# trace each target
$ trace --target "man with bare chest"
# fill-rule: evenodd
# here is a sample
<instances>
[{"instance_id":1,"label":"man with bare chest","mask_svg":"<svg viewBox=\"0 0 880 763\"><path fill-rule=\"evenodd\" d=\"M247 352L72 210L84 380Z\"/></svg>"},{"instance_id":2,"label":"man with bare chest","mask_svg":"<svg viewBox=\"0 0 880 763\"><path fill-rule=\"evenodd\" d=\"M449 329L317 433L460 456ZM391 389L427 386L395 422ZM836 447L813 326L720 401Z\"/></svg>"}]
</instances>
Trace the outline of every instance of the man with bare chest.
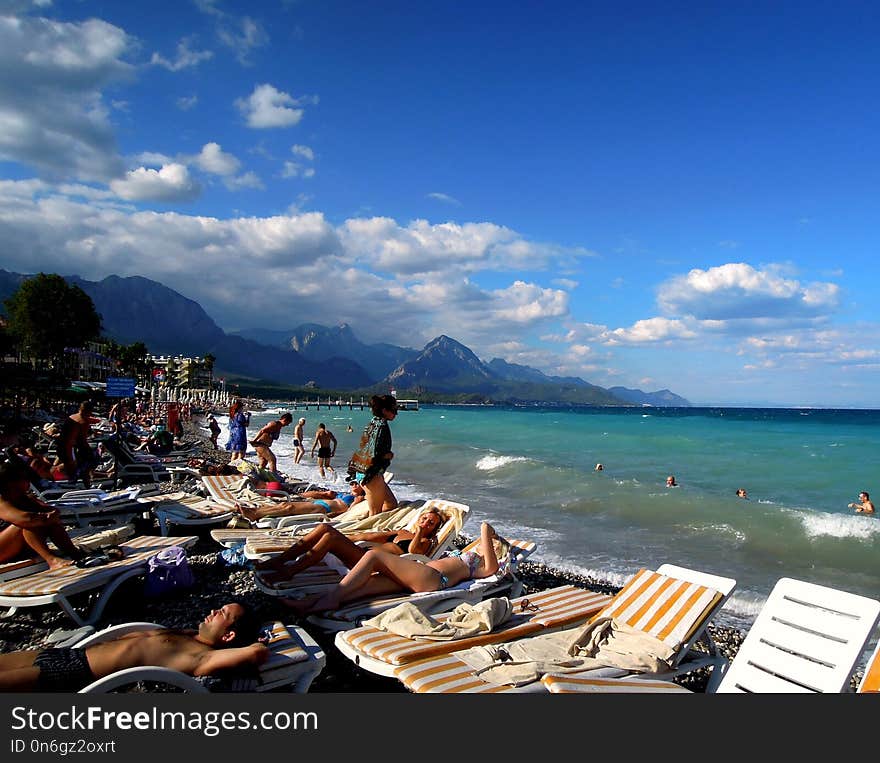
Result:
<instances>
[{"instance_id":1,"label":"man with bare chest","mask_svg":"<svg viewBox=\"0 0 880 763\"><path fill-rule=\"evenodd\" d=\"M23 651L0 655L0 691L30 691L75 692L97 679L123 669L148 665L165 667L197 677L210 675L219 671L259 665L269 656L268 648L260 642L242 646L252 635L244 632L247 626L242 619L247 612L239 603L230 603L211 611L199 625L197 631L183 631L165 628L128 634L83 648L54 648Z\"/></svg>"}]
</instances>

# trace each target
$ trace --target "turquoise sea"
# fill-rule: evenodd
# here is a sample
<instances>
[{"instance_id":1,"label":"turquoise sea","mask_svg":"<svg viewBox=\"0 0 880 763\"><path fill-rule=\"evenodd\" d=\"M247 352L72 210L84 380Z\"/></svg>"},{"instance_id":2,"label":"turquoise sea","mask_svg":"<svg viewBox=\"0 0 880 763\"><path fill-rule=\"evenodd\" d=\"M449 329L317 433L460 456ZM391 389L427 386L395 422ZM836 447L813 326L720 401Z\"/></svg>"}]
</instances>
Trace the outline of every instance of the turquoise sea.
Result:
<instances>
[{"instance_id":1,"label":"turquoise sea","mask_svg":"<svg viewBox=\"0 0 880 763\"><path fill-rule=\"evenodd\" d=\"M535 558L555 566L622 584L638 569L670 562L735 578L737 590L722 614L727 625L748 627L777 579L793 577L880 598L880 517L855 514L847 505L864 489L880 497L880 410L689 408L643 408L611 409L539 407L424 406L418 411L402 411L392 425L395 454L392 487L400 499L441 497L466 503L472 508L463 532L474 536L481 520L488 519L506 536L534 539L539 545ZM345 465L369 416L368 410L325 408L293 413L305 417L307 454L318 422L324 422L338 439L336 486L344 490ZM288 427L278 443L279 468L292 475L320 481L314 460L307 456L299 467L292 464L292 427ZM282 403L269 403L269 408L253 415L250 432L288 408ZM665 478L674 473L680 487L665 488ZM735 497L739 486L748 490L748 500Z\"/></svg>"}]
</instances>

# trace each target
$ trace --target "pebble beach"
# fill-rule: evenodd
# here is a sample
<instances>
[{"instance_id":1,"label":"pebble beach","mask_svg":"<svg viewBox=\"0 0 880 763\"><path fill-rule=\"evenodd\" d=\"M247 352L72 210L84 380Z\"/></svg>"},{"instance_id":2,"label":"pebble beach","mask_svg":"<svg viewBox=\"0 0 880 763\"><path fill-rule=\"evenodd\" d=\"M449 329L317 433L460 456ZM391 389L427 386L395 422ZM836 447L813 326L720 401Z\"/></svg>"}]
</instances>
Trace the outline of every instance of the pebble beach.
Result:
<instances>
[{"instance_id":1,"label":"pebble beach","mask_svg":"<svg viewBox=\"0 0 880 763\"><path fill-rule=\"evenodd\" d=\"M170 627L191 628L211 609L219 606L233 598L247 602L263 620L275 619L304 626L324 650L327 658L326 667L311 685L310 692L365 692L369 693L406 692L405 688L395 679L378 676L362 670L338 652L333 644L333 634L326 634L298 619L279 602L255 589L251 569L227 565L219 557L220 547L210 536L210 528L187 528L187 534L198 535L200 540L189 550L189 561L197 582L191 589L158 600L143 597L143 582L137 579L130 580L110 600L99 623L99 627L136 620L156 622ZM51 634L75 629L75 625L56 607L35 607L22 610L11 617L0 619L0 651L35 649L47 645ZM541 563L539 549L530 560L522 563L517 570L526 595L560 585L568 584L604 593L614 593L620 588L606 580L578 575ZM734 628L710 625L709 631L718 650L729 659L733 658L745 634ZM225 450L214 450L203 434L198 420L186 424L186 439L198 442L202 456L218 461L229 460ZM692 691L704 692L708 678L708 671L696 671L677 680ZM460 547L472 539L462 533L454 543ZM162 484L163 493L178 490L180 485ZM855 686L861 677L858 672L851 681ZM152 687L142 685L141 690L149 691Z\"/></svg>"}]
</instances>

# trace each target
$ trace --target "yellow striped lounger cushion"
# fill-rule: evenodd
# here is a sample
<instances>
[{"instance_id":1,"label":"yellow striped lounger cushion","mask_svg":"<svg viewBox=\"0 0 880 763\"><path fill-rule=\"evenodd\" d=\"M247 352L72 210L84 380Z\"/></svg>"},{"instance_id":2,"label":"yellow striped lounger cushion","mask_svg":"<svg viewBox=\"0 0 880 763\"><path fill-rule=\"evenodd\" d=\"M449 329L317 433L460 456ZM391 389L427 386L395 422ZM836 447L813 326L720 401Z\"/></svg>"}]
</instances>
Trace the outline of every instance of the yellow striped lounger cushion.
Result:
<instances>
[{"instance_id":1,"label":"yellow striped lounger cushion","mask_svg":"<svg viewBox=\"0 0 880 763\"><path fill-rule=\"evenodd\" d=\"M45 570L13 580L3 581L0 585L0 594L6 597L20 597L50 595L65 592L72 593L76 589L88 590L95 587L96 580L112 579L118 571L143 563L163 549L174 545L191 546L199 539L195 536L177 536L173 537L151 536L138 536L119 544L124 552L123 558L98 567L82 568L72 565L53 570Z\"/></svg>"},{"instance_id":2,"label":"yellow striped lounger cushion","mask_svg":"<svg viewBox=\"0 0 880 763\"><path fill-rule=\"evenodd\" d=\"M585 676L556 674L542 676L541 683L552 693L680 693L691 694L690 690L672 681L625 676L616 678L592 678Z\"/></svg>"},{"instance_id":3,"label":"yellow striped lounger cushion","mask_svg":"<svg viewBox=\"0 0 880 763\"><path fill-rule=\"evenodd\" d=\"M653 636L674 649L680 647L696 630L723 597L719 591L700 585L642 569L615 595L612 601L596 618L610 617Z\"/></svg>"},{"instance_id":4,"label":"yellow striped lounger cushion","mask_svg":"<svg viewBox=\"0 0 880 763\"><path fill-rule=\"evenodd\" d=\"M368 626L363 626L339 633L337 639L342 641L356 651L390 665L401 665L470 647L514 638L567 625L587 618L608 602L609 596L567 585L511 600L514 614L511 619L493 632L458 640L442 642L409 638ZM436 616L441 621L451 613Z\"/></svg>"}]
</instances>

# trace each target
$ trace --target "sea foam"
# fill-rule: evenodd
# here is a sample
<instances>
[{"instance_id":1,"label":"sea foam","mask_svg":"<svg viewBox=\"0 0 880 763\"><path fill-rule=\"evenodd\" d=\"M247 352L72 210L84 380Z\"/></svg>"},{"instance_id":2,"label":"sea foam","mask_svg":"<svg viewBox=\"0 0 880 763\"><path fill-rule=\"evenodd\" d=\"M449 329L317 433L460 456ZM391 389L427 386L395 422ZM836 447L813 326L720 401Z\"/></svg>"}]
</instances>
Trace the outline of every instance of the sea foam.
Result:
<instances>
[{"instance_id":1,"label":"sea foam","mask_svg":"<svg viewBox=\"0 0 880 763\"><path fill-rule=\"evenodd\" d=\"M481 458L475 464L476 468L483 471L491 471L515 462L521 462L528 461L526 457L518 456L494 455L489 455Z\"/></svg>"},{"instance_id":2,"label":"sea foam","mask_svg":"<svg viewBox=\"0 0 880 763\"><path fill-rule=\"evenodd\" d=\"M880 523L873 517L807 512L796 512L806 535L812 538L826 536L842 538L873 539L880 534Z\"/></svg>"}]
</instances>

